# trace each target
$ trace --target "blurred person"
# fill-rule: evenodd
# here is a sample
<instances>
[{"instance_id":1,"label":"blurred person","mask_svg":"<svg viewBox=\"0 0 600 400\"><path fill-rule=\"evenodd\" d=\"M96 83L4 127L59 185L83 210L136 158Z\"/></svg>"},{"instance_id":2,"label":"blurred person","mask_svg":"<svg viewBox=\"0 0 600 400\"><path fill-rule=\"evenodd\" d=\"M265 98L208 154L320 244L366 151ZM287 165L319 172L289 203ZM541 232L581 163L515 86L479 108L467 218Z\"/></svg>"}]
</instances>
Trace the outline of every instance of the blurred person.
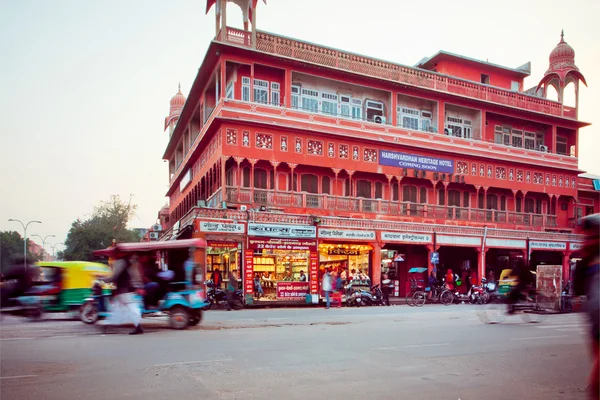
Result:
<instances>
[{"instance_id":1,"label":"blurred person","mask_svg":"<svg viewBox=\"0 0 600 400\"><path fill-rule=\"evenodd\" d=\"M590 330L592 357L593 361L588 383L588 391L590 399L600 399L600 371L599 367L600 349L600 260L599 252L600 240L600 214L593 214L582 219L583 232L586 236L584 246L582 250L583 256L582 262L576 267L573 285L573 289L576 295L585 295L587 298L587 305L586 312L590 322Z\"/></svg>"},{"instance_id":2,"label":"blurred person","mask_svg":"<svg viewBox=\"0 0 600 400\"><path fill-rule=\"evenodd\" d=\"M383 301L386 306L390 306L390 302L389 298L393 287L392 281L389 279L388 274L383 274L381 285L383 297Z\"/></svg>"},{"instance_id":3,"label":"blurred person","mask_svg":"<svg viewBox=\"0 0 600 400\"><path fill-rule=\"evenodd\" d=\"M446 285L449 290L454 290L454 275L452 269L448 269L446 275Z\"/></svg>"},{"instance_id":4,"label":"blurred person","mask_svg":"<svg viewBox=\"0 0 600 400\"><path fill-rule=\"evenodd\" d=\"M215 267L213 272L211 276L211 281L212 279L215 288L221 288L221 287L223 280L222 275L219 269L220 268Z\"/></svg>"},{"instance_id":5,"label":"blurred person","mask_svg":"<svg viewBox=\"0 0 600 400\"><path fill-rule=\"evenodd\" d=\"M264 292L261 283L261 277L259 273L255 273L254 280L254 289L255 297L258 298L264 296Z\"/></svg>"},{"instance_id":6,"label":"blurred person","mask_svg":"<svg viewBox=\"0 0 600 400\"><path fill-rule=\"evenodd\" d=\"M508 313L512 315L515 311L514 306L521 298L525 291L526 292L528 287L533 283L533 275L530 269L525 263L523 259L518 259L514 265L513 269L511 274L517 278L517 284L510 292L508 297L509 303L509 309Z\"/></svg>"},{"instance_id":7,"label":"blurred person","mask_svg":"<svg viewBox=\"0 0 600 400\"><path fill-rule=\"evenodd\" d=\"M109 322L118 323L122 320L133 323L135 328L129 335L134 335L143 334L143 330L141 326L141 310L135 295L136 294L144 295L144 286L138 254L134 254L128 257L122 257L115 261L113 265L113 274L105 281L114 283L116 287L115 292L114 309L109 318Z\"/></svg>"},{"instance_id":8,"label":"blurred person","mask_svg":"<svg viewBox=\"0 0 600 400\"><path fill-rule=\"evenodd\" d=\"M301 270L300 273L299 281L301 282L305 282L307 281L307 277L304 272L305 271Z\"/></svg>"},{"instance_id":9,"label":"blurred person","mask_svg":"<svg viewBox=\"0 0 600 400\"><path fill-rule=\"evenodd\" d=\"M326 305L326 309L330 309L330 296L331 292L333 289L333 281L330 270L328 268L324 273L322 279L321 288L324 293L325 293Z\"/></svg>"},{"instance_id":10,"label":"blurred person","mask_svg":"<svg viewBox=\"0 0 600 400\"><path fill-rule=\"evenodd\" d=\"M229 273L227 287L227 310L230 311L235 307L235 293L238 287L238 280L235 269Z\"/></svg>"}]
</instances>

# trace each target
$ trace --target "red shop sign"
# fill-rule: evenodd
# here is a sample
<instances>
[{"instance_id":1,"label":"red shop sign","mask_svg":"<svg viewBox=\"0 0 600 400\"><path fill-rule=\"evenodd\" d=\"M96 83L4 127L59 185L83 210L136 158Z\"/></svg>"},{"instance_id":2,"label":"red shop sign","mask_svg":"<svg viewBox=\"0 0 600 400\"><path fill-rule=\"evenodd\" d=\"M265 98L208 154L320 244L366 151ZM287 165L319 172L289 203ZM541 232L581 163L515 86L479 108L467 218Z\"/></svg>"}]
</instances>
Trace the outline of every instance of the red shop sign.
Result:
<instances>
[{"instance_id":1,"label":"red shop sign","mask_svg":"<svg viewBox=\"0 0 600 400\"><path fill-rule=\"evenodd\" d=\"M309 294L309 282L277 282L276 293L277 299L284 300L304 300L307 294Z\"/></svg>"},{"instance_id":2,"label":"red shop sign","mask_svg":"<svg viewBox=\"0 0 600 400\"><path fill-rule=\"evenodd\" d=\"M245 293L252 295L254 292L254 281L253 262L254 256L252 250L245 250L245 266L244 285Z\"/></svg>"},{"instance_id":3,"label":"red shop sign","mask_svg":"<svg viewBox=\"0 0 600 400\"><path fill-rule=\"evenodd\" d=\"M272 250L292 250L316 251L317 247L317 241L314 239L303 240L287 239L277 239L273 238L269 239L257 238L249 238L249 248L261 250L263 249Z\"/></svg>"},{"instance_id":4,"label":"red shop sign","mask_svg":"<svg viewBox=\"0 0 600 400\"><path fill-rule=\"evenodd\" d=\"M310 269L309 273L310 279L310 294L317 294L319 289L318 276L318 252L310 252Z\"/></svg>"},{"instance_id":5,"label":"red shop sign","mask_svg":"<svg viewBox=\"0 0 600 400\"><path fill-rule=\"evenodd\" d=\"M210 240L208 241L207 242L207 247L217 248L226 249L237 250L238 248L238 243L236 242L220 241L216 241Z\"/></svg>"}]
</instances>

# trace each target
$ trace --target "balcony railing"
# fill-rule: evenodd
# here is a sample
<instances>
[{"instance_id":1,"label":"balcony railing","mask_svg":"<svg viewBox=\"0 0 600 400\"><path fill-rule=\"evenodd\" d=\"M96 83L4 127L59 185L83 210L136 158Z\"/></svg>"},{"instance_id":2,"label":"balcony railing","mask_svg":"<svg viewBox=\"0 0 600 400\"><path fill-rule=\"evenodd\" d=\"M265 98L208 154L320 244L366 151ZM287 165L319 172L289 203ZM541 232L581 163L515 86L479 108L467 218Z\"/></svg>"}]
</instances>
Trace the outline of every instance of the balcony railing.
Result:
<instances>
[{"instance_id":1,"label":"balcony railing","mask_svg":"<svg viewBox=\"0 0 600 400\"><path fill-rule=\"evenodd\" d=\"M264 32L257 32L256 49L266 53L342 70L353 73L375 77L399 83L432 90L476 99L547 114L575 119L575 110L563 107L561 103L530 95L462 79L443 75L420 69L409 67L317 45ZM246 31L227 27L225 41L235 45L251 46L251 33ZM221 40L219 35L216 40Z\"/></svg>"},{"instance_id":2,"label":"balcony railing","mask_svg":"<svg viewBox=\"0 0 600 400\"><path fill-rule=\"evenodd\" d=\"M525 213L501 210L469 208L394 201L375 199L335 196L320 194L289 192L277 192L273 190L229 187L226 188L226 201L236 203L248 203L268 206L316 209L347 212L355 212L414 217L432 218L438 220L468 221L475 222L528 226L533 227L557 227L556 216L552 215Z\"/></svg>"}]
</instances>

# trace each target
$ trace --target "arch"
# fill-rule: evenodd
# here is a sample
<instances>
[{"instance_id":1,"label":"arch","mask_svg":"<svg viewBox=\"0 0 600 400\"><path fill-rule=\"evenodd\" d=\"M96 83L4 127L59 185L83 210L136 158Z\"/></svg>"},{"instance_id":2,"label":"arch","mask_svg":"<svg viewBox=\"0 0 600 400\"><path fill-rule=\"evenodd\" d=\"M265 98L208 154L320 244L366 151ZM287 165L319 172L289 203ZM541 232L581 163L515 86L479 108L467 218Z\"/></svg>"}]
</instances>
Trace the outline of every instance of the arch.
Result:
<instances>
[{"instance_id":1,"label":"arch","mask_svg":"<svg viewBox=\"0 0 600 400\"><path fill-rule=\"evenodd\" d=\"M378 181L379 182L375 182L374 198L377 199L382 199L383 197L383 183Z\"/></svg>"},{"instance_id":2,"label":"arch","mask_svg":"<svg viewBox=\"0 0 600 400\"><path fill-rule=\"evenodd\" d=\"M321 186L321 193L324 194L331 194L331 178L328 176L324 176L322 177Z\"/></svg>"},{"instance_id":3,"label":"arch","mask_svg":"<svg viewBox=\"0 0 600 400\"><path fill-rule=\"evenodd\" d=\"M560 101L559 91L557 86L556 86L555 82L549 82L546 84L545 93L545 98L549 100L558 101Z\"/></svg>"},{"instance_id":4,"label":"arch","mask_svg":"<svg viewBox=\"0 0 600 400\"><path fill-rule=\"evenodd\" d=\"M300 178L301 182L301 187L300 191L310 193L317 194L319 193L318 176L314 174L307 173L303 173Z\"/></svg>"},{"instance_id":5,"label":"arch","mask_svg":"<svg viewBox=\"0 0 600 400\"><path fill-rule=\"evenodd\" d=\"M371 181L362 179L358 179L356 183L356 189L357 191L356 196L359 197L368 198L372 198L372 189L373 185Z\"/></svg>"},{"instance_id":6,"label":"arch","mask_svg":"<svg viewBox=\"0 0 600 400\"><path fill-rule=\"evenodd\" d=\"M460 190L452 189L448 191L448 198L447 200L448 206L453 206L460 207L461 205L461 194Z\"/></svg>"},{"instance_id":7,"label":"arch","mask_svg":"<svg viewBox=\"0 0 600 400\"><path fill-rule=\"evenodd\" d=\"M268 187L268 172L266 169L260 168L255 168L254 171L254 188L261 189L267 189Z\"/></svg>"},{"instance_id":8,"label":"arch","mask_svg":"<svg viewBox=\"0 0 600 400\"><path fill-rule=\"evenodd\" d=\"M575 108L577 105L577 89L576 84L575 82L571 80L565 87L563 90L563 105Z\"/></svg>"}]
</instances>

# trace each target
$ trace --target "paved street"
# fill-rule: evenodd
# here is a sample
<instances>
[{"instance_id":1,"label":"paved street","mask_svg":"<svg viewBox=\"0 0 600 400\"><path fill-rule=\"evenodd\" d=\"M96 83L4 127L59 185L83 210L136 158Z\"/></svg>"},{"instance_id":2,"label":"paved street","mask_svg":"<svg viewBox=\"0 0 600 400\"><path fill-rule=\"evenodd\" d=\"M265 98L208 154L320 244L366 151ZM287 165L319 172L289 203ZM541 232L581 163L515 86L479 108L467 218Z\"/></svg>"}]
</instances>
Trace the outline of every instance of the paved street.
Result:
<instances>
[{"instance_id":1,"label":"paved street","mask_svg":"<svg viewBox=\"0 0 600 400\"><path fill-rule=\"evenodd\" d=\"M500 325L484 325L477 319L474 306L428 306L418 309L405 306L351 309L278 309L208 312L200 326L186 331L173 331L162 321L145 320L146 335L128 336L129 327L111 327L105 335L100 327L55 318L30 324L11 317L3 317L0 346L1 399L193 399L467 399L585 399L584 389L589 363L583 314L553 315L541 324L526 324L516 315Z\"/></svg>"}]
</instances>

